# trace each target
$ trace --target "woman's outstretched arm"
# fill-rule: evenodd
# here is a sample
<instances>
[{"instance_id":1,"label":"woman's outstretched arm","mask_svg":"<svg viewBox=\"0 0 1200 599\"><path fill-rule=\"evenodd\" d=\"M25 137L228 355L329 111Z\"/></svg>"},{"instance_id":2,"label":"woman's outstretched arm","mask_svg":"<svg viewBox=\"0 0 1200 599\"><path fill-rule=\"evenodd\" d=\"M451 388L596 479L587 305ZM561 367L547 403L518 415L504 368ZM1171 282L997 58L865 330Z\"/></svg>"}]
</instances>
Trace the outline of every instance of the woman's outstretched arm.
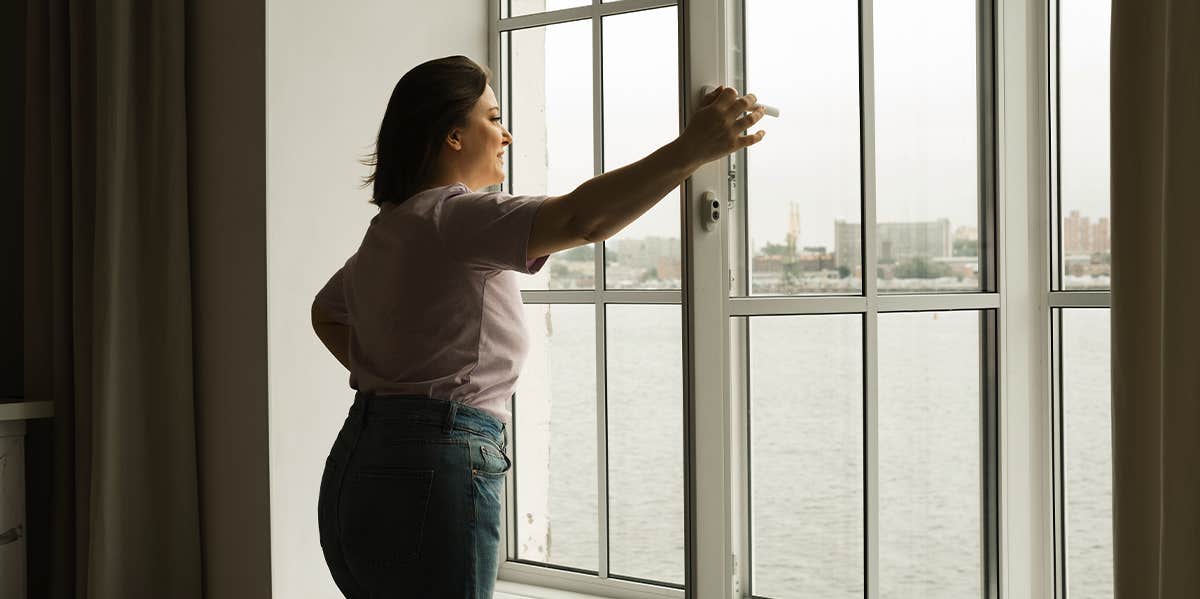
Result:
<instances>
[{"instance_id":1,"label":"woman's outstretched arm","mask_svg":"<svg viewBox=\"0 0 1200 599\"><path fill-rule=\"evenodd\" d=\"M566 195L547 198L535 215L529 240L528 259L585 244L607 240L646 212L701 166L761 140L766 131L742 136L745 130L759 121L765 113L753 93L739 97L733 88L719 87L703 98L701 105L681 135L644 158L586 181Z\"/></svg>"}]
</instances>

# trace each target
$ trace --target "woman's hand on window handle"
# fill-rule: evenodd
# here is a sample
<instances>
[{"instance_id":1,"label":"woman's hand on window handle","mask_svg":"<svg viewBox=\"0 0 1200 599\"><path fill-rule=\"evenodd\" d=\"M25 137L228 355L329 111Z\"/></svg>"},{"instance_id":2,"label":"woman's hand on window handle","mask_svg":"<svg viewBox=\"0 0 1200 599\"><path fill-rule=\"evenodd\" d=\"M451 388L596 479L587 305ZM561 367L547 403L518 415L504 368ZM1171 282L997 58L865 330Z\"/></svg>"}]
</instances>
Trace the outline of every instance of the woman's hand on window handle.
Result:
<instances>
[{"instance_id":1,"label":"woman's hand on window handle","mask_svg":"<svg viewBox=\"0 0 1200 599\"><path fill-rule=\"evenodd\" d=\"M741 134L762 119L767 109L758 103L755 94L739 96L734 88L721 86L713 90L702 99L699 107L680 136L681 147L685 148L698 165L722 158L733 152L761 141L765 135L765 129L746 135Z\"/></svg>"}]
</instances>

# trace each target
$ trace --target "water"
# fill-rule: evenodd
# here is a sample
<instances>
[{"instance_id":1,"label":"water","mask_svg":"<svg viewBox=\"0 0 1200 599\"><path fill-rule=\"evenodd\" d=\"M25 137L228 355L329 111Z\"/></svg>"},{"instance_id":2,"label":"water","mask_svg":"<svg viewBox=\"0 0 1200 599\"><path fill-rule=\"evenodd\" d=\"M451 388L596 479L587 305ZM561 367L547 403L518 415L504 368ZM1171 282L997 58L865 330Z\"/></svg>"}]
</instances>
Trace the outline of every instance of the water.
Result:
<instances>
[{"instance_id":1,"label":"water","mask_svg":"<svg viewBox=\"0 0 1200 599\"><path fill-rule=\"evenodd\" d=\"M774 597L862 597L864 580L862 317L855 315L756 317L750 320L752 584L756 595ZM960 598L981 596L979 317L977 312L882 314L879 321L879 407L880 587L882 597ZM683 583L682 401L679 306L619 305L608 307L608 480L610 568L614 575ZM517 390L516 465L519 558L594 571L598 568L597 482L594 308L590 305L551 305L528 305L526 314L533 349ZM1072 597L1111 597L1111 494L1108 435L1108 311L1079 312L1066 318L1068 509L1069 588Z\"/></svg>"},{"instance_id":2,"label":"water","mask_svg":"<svg viewBox=\"0 0 1200 599\"><path fill-rule=\"evenodd\" d=\"M1112 501L1110 351L1109 309L1074 309L1063 311L1063 372L1064 456L1066 503L1067 592L1070 598L1113 598Z\"/></svg>"}]
</instances>

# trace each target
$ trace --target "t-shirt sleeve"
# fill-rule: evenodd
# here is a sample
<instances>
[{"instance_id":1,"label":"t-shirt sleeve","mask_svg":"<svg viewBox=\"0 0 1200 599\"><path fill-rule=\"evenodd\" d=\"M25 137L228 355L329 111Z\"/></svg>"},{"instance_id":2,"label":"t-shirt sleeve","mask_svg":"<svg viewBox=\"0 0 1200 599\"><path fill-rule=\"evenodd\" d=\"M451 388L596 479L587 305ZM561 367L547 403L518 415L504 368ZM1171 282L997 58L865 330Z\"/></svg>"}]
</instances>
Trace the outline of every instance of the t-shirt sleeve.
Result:
<instances>
[{"instance_id":1,"label":"t-shirt sleeve","mask_svg":"<svg viewBox=\"0 0 1200 599\"><path fill-rule=\"evenodd\" d=\"M346 263L333 274L321 290L317 293L314 302L322 308L337 322L344 325L350 325L351 321L345 296L344 285L344 271L353 261L353 255Z\"/></svg>"},{"instance_id":2,"label":"t-shirt sleeve","mask_svg":"<svg viewBox=\"0 0 1200 599\"><path fill-rule=\"evenodd\" d=\"M436 213L437 229L448 254L454 259L482 270L511 270L527 274L537 273L548 259L548 255L527 260L528 243L534 217L540 206L550 196L540 195L525 195L515 196L502 192L469 192L451 196L442 201Z\"/></svg>"}]
</instances>

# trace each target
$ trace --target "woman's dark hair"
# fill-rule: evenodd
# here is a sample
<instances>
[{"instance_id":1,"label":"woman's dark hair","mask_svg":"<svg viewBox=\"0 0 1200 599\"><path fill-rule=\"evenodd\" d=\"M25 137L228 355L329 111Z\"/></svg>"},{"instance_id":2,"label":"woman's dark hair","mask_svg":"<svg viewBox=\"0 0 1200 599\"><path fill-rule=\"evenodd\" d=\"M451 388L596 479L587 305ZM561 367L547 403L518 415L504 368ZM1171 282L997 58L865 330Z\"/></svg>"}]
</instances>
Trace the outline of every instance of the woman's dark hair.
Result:
<instances>
[{"instance_id":1,"label":"woman's dark hair","mask_svg":"<svg viewBox=\"0 0 1200 599\"><path fill-rule=\"evenodd\" d=\"M491 78L490 69L461 54L427 61L409 70L394 87L380 127L375 152L363 163L375 168L362 185L374 184L371 202L378 205L388 202L401 203L418 191L417 186L425 182L436 162L446 135L455 127L465 127L470 114Z\"/></svg>"}]
</instances>

